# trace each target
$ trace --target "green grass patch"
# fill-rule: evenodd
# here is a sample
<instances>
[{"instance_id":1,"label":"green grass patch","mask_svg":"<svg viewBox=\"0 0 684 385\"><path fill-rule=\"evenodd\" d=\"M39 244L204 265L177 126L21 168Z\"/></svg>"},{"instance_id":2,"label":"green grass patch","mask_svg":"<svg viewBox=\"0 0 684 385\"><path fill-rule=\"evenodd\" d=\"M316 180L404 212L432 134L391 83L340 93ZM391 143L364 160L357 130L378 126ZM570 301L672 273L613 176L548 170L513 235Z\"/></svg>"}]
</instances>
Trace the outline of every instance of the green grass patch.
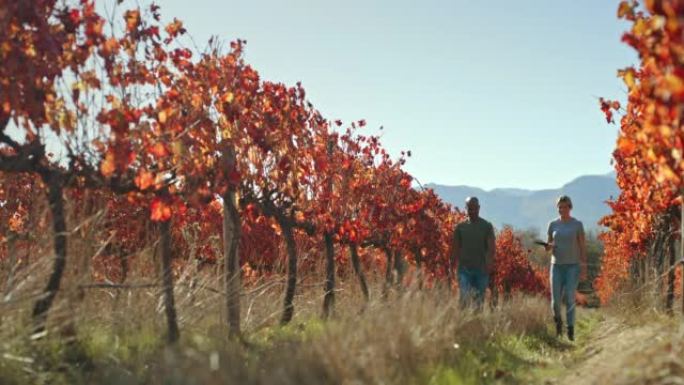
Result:
<instances>
[{"instance_id":1,"label":"green grass patch","mask_svg":"<svg viewBox=\"0 0 684 385\"><path fill-rule=\"evenodd\" d=\"M282 343L301 342L309 341L319 335L324 331L334 326L334 321L330 321L326 322L319 318L311 318L301 321L294 322L286 325L276 325L264 328L249 336L248 341L249 344L264 348Z\"/></svg>"},{"instance_id":2,"label":"green grass patch","mask_svg":"<svg viewBox=\"0 0 684 385\"><path fill-rule=\"evenodd\" d=\"M573 363L581 359L583 347L591 341L591 335L603 319L598 312L592 311L577 320L576 330L577 338L576 342L570 342L565 337L557 338L551 325L535 332L521 335L501 335L479 344L472 344L456 348L439 364L425 368L413 382L417 384L444 385L477 384L522 384L543 383L546 379L558 377Z\"/></svg>"},{"instance_id":3,"label":"green grass patch","mask_svg":"<svg viewBox=\"0 0 684 385\"><path fill-rule=\"evenodd\" d=\"M538 334L517 336L513 335L500 336L482 344L458 347L445 361L436 366L426 368L415 383L425 383L433 385L476 384L489 383L526 384L539 380L533 370L551 365L553 358L563 346L559 344L549 335L545 331Z\"/></svg>"}]
</instances>

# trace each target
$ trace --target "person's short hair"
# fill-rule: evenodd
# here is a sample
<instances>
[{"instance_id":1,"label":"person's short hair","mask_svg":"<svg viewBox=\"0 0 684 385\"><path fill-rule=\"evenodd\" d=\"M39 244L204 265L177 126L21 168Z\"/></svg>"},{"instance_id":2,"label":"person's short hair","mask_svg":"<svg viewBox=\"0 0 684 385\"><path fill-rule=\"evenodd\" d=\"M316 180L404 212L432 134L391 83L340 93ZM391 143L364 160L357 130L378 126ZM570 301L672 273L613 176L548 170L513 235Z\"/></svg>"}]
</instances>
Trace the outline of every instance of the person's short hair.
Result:
<instances>
[{"instance_id":1,"label":"person's short hair","mask_svg":"<svg viewBox=\"0 0 684 385\"><path fill-rule=\"evenodd\" d=\"M479 206L479 199L477 197L473 196L468 196L465 201L465 202L467 206L470 202L473 202Z\"/></svg>"},{"instance_id":2,"label":"person's short hair","mask_svg":"<svg viewBox=\"0 0 684 385\"><path fill-rule=\"evenodd\" d=\"M573 207L572 201L570 197L566 195L562 195L557 199L556 206L557 206L561 204L562 203L567 203L570 209L574 208Z\"/></svg>"}]
</instances>

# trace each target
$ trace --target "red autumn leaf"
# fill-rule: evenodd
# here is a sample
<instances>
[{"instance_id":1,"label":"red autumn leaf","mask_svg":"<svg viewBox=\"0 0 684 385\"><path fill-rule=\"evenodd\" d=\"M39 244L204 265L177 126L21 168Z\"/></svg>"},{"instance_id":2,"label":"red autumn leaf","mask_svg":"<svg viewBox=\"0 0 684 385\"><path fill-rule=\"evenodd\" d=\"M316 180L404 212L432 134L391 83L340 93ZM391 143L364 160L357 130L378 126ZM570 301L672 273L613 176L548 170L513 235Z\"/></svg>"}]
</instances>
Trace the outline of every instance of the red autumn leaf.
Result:
<instances>
[{"instance_id":1,"label":"red autumn leaf","mask_svg":"<svg viewBox=\"0 0 684 385\"><path fill-rule=\"evenodd\" d=\"M19 233L23 231L25 221L23 216L18 212L15 212L9 219L8 223L9 227L10 230L16 233Z\"/></svg>"},{"instance_id":2,"label":"red autumn leaf","mask_svg":"<svg viewBox=\"0 0 684 385\"><path fill-rule=\"evenodd\" d=\"M187 213L187 206L180 200L175 203L175 208L176 208L175 212L177 216L182 217Z\"/></svg>"},{"instance_id":3,"label":"red autumn leaf","mask_svg":"<svg viewBox=\"0 0 684 385\"><path fill-rule=\"evenodd\" d=\"M108 177L112 175L116 170L115 157L114 153L110 150L106 154L100 166L100 171L104 177Z\"/></svg>"},{"instance_id":4,"label":"red autumn leaf","mask_svg":"<svg viewBox=\"0 0 684 385\"><path fill-rule=\"evenodd\" d=\"M165 27L165 31L169 34L170 37L175 37L180 34L182 34L186 32L185 28L183 28L183 23L179 20L174 18L174 21L170 23Z\"/></svg>"},{"instance_id":5,"label":"red autumn leaf","mask_svg":"<svg viewBox=\"0 0 684 385\"><path fill-rule=\"evenodd\" d=\"M142 33L144 35L151 37L159 37L159 27L157 26L150 26L150 27L145 29Z\"/></svg>"},{"instance_id":6,"label":"red autumn leaf","mask_svg":"<svg viewBox=\"0 0 684 385\"><path fill-rule=\"evenodd\" d=\"M139 189L144 191L154 184L154 179L155 181L154 175L150 172L145 170L141 170L136 177L134 181L136 185Z\"/></svg>"},{"instance_id":7,"label":"red autumn leaf","mask_svg":"<svg viewBox=\"0 0 684 385\"><path fill-rule=\"evenodd\" d=\"M150 209L150 220L157 222L168 221L171 217L171 207L160 198L158 197L151 202Z\"/></svg>"},{"instance_id":8,"label":"red autumn leaf","mask_svg":"<svg viewBox=\"0 0 684 385\"><path fill-rule=\"evenodd\" d=\"M162 110L158 112L158 119L159 123L163 124L167 122L168 116L167 110Z\"/></svg>"},{"instance_id":9,"label":"red autumn leaf","mask_svg":"<svg viewBox=\"0 0 684 385\"><path fill-rule=\"evenodd\" d=\"M618 139L617 149L626 154L631 154L635 151L637 147L633 140L630 139L625 137L622 137Z\"/></svg>"},{"instance_id":10,"label":"red autumn leaf","mask_svg":"<svg viewBox=\"0 0 684 385\"><path fill-rule=\"evenodd\" d=\"M78 9L74 9L69 12L69 17L70 21L74 24L79 24L79 23L81 19L80 11Z\"/></svg>"},{"instance_id":11,"label":"red autumn leaf","mask_svg":"<svg viewBox=\"0 0 684 385\"><path fill-rule=\"evenodd\" d=\"M139 10L129 10L124 13L124 18L126 22L126 27L128 32L131 32L136 29L140 22L140 14Z\"/></svg>"},{"instance_id":12,"label":"red autumn leaf","mask_svg":"<svg viewBox=\"0 0 684 385\"><path fill-rule=\"evenodd\" d=\"M158 142L148 148L148 151L156 157L158 158L162 158L167 157L169 153L166 148L165 145L160 142Z\"/></svg>"},{"instance_id":13,"label":"red autumn leaf","mask_svg":"<svg viewBox=\"0 0 684 385\"><path fill-rule=\"evenodd\" d=\"M618 18L624 18L633 17L634 13L634 10L632 6L629 1L622 1L619 6L618 11Z\"/></svg>"},{"instance_id":14,"label":"red autumn leaf","mask_svg":"<svg viewBox=\"0 0 684 385\"><path fill-rule=\"evenodd\" d=\"M599 101L601 110L605 114L606 120L609 123L613 123L613 114L611 110L611 102L600 97Z\"/></svg>"}]
</instances>

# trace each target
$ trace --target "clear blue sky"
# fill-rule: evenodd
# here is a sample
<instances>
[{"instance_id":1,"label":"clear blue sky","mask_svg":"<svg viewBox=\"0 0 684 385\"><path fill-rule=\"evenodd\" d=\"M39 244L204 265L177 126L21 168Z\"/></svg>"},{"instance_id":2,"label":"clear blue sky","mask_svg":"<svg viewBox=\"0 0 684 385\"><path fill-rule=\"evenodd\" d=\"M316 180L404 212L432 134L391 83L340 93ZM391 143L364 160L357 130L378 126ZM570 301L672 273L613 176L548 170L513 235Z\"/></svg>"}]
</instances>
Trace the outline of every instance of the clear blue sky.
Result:
<instances>
[{"instance_id":1,"label":"clear blue sky","mask_svg":"<svg viewBox=\"0 0 684 385\"><path fill-rule=\"evenodd\" d=\"M619 40L627 25L616 18L617 0L584 0L570 1L524 0L519 1L411 0L374 1L272 0L229 1L207 0L160 0L163 19L180 18L198 45L202 47L212 34L226 41L242 38L248 40L246 58L266 79L292 84L301 80L312 103L330 119L352 120L366 118L370 132L377 133L377 127L384 126L382 141L394 155L405 149L414 153L405 168L423 183L464 184L480 187L556 188L580 175L607 173L618 126L607 125L598 107L598 96L625 100L625 89L615 71L635 62L634 52Z\"/></svg>"}]
</instances>

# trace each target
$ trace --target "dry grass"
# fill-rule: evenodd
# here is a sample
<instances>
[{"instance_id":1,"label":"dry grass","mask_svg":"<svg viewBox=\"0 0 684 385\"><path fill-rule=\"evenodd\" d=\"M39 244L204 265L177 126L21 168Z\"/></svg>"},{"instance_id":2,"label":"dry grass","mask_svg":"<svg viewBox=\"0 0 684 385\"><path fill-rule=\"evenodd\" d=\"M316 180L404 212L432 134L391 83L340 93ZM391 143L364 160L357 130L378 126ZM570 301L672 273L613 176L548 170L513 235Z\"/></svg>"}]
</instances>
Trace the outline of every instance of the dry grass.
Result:
<instances>
[{"instance_id":1,"label":"dry grass","mask_svg":"<svg viewBox=\"0 0 684 385\"><path fill-rule=\"evenodd\" d=\"M67 284L50 316L49 336L33 341L29 332L30 300L3 304L0 352L0 383L139 384L214 384L233 383L256 384L363 384L423 383L449 383L453 378L473 383L489 372L492 377L514 376L482 362L493 353L497 342L507 337L546 333L547 305L539 299L515 298L501 308L477 314L457 309L455 295L435 289L420 291L409 289L394 293L385 301L378 294L366 305L352 276L338 285L336 315L329 321L320 320L323 286L314 276L303 277L296 301L296 316L290 326L277 326L281 308L283 280L275 277L246 288L242 301L244 342L227 340L223 317L224 297L220 292L220 280L207 275L200 279L186 275L178 281L176 292L182 340L175 348L164 347L165 322L159 288L79 290L74 284ZM26 287L36 286L44 277L45 267L25 273ZM450 372L446 381L436 378L445 368ZM381 284L372 286L374 295L380 293ZM72 275L67 281L78 282Z\"/></svg>"},{"instance_id":2,"label":"dry grass","mask_svg":"<svg viewBox=\"0 0 684 385\"><path fill-rule=\"evenodd\" d=\"M633 339L632 343L640 347L638 351L634 351L621 361L622 370L616 371L612 377L617 383L626 384L680 384L684 383L684 345L684 328L679 320L676 325L672 324L664 324L653 331L650 335L646 335L640 339Z\"/></svg>"},{"instance_id":3,"label":"dry grass","mask_svg":"<svg viewBox=\"0 0 684 385\"><path fill-rule=\"evenodd\" d=\"M626 285L618 292L614 294L608 303L604 305L603 312L614 319L631 326L639 326L650 323L658 323L667 322L671 316L682 314L682 300L681 296L675 297L671 314L666 310L664 284L654 279L645 283L639 284Z\"/></svg>"},{"instance_id":4,"label":"dry grass","mask_svg":"<svg viewBox=\"0 0 684 385\"><path fill-rule=\"evenodd\" d=\"M624 339L631 349L626 349L622 356L617 357L613 365L619 369L605 371L601 377L622 384L684 384L684 330L681 297L675 298L673 313L669 315L664 308L664 297L661 291L657 289L655 284L640 290L628 290L619 296L620 300L612 304L606 309L617 319L628 327L617 338Z\"/></svg>"}]
</instances>

